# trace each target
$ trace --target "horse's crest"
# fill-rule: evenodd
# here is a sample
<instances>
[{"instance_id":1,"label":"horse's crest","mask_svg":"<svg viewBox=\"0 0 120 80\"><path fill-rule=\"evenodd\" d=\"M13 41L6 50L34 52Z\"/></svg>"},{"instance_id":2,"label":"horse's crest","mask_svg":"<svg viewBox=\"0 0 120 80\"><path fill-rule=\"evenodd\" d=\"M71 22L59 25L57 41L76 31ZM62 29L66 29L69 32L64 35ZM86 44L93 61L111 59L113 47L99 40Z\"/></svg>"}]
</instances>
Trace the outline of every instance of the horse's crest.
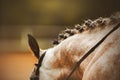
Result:
<instances>
[{"instance_id":1,"label":"horse's crest","mask_svg":"<svg viewBox=\"0 0 120 80\"><path fill-rule=\"evenodd\" d=\"M71 70L81 57L95 45L105 35L114 27L119 23L120 23L120 13L117 13L108 18L103 18L101 17L97 19L93 20L87 19L89 20L84 21L84 23L80 25L80 24L74 25L76 26L72 29L69 29L67 28L58 35L58 38L53 40L54 47L46 50L40 50L37 42L31 35L28 35L30 48L38 59L38 64L35 64L35 67L30 79L33 80L66 80L66 78ZM119 80L120 78L120 49L119 51L120 45L120 29L118 29L109 36L108 37L103 43L101 43L99 47L83 61L81 65L79 66L78 67L71 76L69 80Z\"/></svg>"}]
</instances>

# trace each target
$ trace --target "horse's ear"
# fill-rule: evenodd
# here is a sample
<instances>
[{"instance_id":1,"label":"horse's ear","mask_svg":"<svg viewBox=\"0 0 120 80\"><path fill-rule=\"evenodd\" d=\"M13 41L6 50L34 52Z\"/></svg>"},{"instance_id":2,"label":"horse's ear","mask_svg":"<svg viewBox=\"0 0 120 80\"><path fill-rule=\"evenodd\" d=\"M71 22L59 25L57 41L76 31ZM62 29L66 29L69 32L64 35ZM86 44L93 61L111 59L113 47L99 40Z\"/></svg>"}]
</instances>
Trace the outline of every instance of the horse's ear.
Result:
<instances>
[{"instance_id":1,"label":"horse's ear","mask_svg":"<svg viewBox=\"0 0 120 80\"><path fill-rule=\"evenodd\" d=\"M36 40L32 35L28 34L28 42L31 49L36 57L39 58L40 57L39 52L40 52L39 47L39 46Z\"/></svg>"}]
</instances>

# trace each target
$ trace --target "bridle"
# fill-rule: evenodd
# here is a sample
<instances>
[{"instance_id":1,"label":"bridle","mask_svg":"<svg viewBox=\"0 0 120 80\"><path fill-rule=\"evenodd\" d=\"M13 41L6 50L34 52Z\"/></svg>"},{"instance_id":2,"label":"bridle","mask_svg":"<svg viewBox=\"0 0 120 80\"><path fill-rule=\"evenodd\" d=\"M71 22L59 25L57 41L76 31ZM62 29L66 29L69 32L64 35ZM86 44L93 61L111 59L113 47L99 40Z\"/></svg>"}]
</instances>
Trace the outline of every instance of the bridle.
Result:
<instances>
[{"instance_id":1,"label":"bridle","mask_svg":"<svg viewBox=\"0 0 120 80\"><path fill-rule=\"evenodd\" d=\"M87 53L83 55L81 59L77 62L71 71L68 75L65 80L69 80L72 75L76 69L78 66L79 68L79 66L91 53L104 41L109 35L115 31L120 27L120 23L118 24L105 35L97 44L90 49ZM39 80L39 76L40 72L39 74L39 69L42 63L44 57L46 53L45 51L41 56L38 62L38 64L35 64L37 68L35 73L36 77L35 76L34 80Z\"/></svg>"},{"instance_id":2,"label":"bridle","mask_svg":"<svg viewBox=\"0 0 120 80\"><path fill-rule=\"evenodd\" d=\"M79 60L76 64L68 75L65 80L69 80L72 75L76 69L78 66L79 68L79 66L82 62L84 60L98 47L109 35L115 31L120 27L120 23L119 23L114 27L112 27L114 28L110 30L98 43L90 49L87 53L83 55L81 59L79 59Z\"/></svg>"},{"instance_id":3,"label":"bridle","mask_svg":"<svg viewBox=\"0 0 120 80\"><path fill-rule=\"evenodd\" d=\"M44 57L46 53L46 50L41 56L37 64L34 65L37 67L35 74L34 80L39 80L39 79L40 75L39 77L40 72L39 74L39 68L40 68Z\"/></svg>"}]
</instances>

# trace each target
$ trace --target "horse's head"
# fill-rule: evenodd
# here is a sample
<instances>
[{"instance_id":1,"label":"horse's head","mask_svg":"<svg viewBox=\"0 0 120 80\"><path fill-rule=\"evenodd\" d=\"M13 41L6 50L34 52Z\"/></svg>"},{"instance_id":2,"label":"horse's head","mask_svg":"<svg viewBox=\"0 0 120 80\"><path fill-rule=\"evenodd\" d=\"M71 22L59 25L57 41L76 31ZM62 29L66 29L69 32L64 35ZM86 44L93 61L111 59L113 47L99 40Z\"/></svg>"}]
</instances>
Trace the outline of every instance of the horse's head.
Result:
<instances>
[{"instance_id":1,"label":"horse's head","mask_svg":"<svg viewBox=\"0 0 120 80\"><path fill-rule=\"evenodd\" d=\"M114 16L110 18L101 18L101 17L95 20L94 21L90 20L85 21L85 23L81 25L76 25L74 29L67 29L60 34L58 35L58 39L56 40L54 40L54 44L58 44L58 45L52 48L45 50L40 49L38 44L36 40L30 35L28 35L29 43L31 49L38 60L38 61L37 65L36 63L34 69L30 78L30 80L65 80L73 67L83 55L84 54L89 50L93 48L90 47L93 47L110 29L118 23L120 18L117 18ZM104 45L109 45L109 43L112 43L112 45L114 41L113 37L112 37L108 41L100 46L104 47L101 47L95 51L88 57L82 63L74 72L70 78L70 80L82 80L82 79L84 72L87 73L86 69L90 69L89 63L91 62L95 54L98 53L102 55L102 54L104 54L99 51L104 51L105 53L106 46ZM113 39L113 42L109 41L110 40L111 40ZM116 37L115 40L119 37L114 36ZM119 34L118 32L117 34ZM89 80L88 78L87 80Z\"/></svg>"},{"instance_id":2,"label":"horse's head","mask_svg":"<svg viewBox=\"0 0 120 80\"><path fill-rule=\"evenodd\" d=\"M43 50L39 49L39 47L37 41L30 35L28 35L29 45L36 58L38 59L38 63L36 64L35 65L34 69L30 78L30 80L54 80L58 79L61 75L60 74L64 72L62 71L66 71L65 70L53 68L53 64L55 63L53 63L56 59L55 60L55 55L53 54L54 52L54 48L46 49L48 50Z\"/></svg>"}]
</instances>

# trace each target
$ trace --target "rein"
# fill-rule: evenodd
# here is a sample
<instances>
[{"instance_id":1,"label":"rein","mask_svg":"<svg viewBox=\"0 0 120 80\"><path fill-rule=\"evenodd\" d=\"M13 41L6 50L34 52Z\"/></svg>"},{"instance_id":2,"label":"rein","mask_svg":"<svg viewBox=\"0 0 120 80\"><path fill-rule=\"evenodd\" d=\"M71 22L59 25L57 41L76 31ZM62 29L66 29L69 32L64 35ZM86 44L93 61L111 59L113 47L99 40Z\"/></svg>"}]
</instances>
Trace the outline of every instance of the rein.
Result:
<instances>
[{"instance_id":1,"label":"rein","mask_svg":"<svg viewBox=\"0 0 120 80\"><path fill-rule=\"evenodd\" d=\"M69 80L72 75L73 74L77 67L79 67L79 66L83 61L84 60L97 48L101 43L102 45L102 43L109 35L115 31L120 27L120 23L119 23L114 27L112 27L114 28L110 30L98 43L90 49L87 53L83 55L81 59L77 62L69 74L66 78L65 80Z\"/></svg>"}]
</instances>

